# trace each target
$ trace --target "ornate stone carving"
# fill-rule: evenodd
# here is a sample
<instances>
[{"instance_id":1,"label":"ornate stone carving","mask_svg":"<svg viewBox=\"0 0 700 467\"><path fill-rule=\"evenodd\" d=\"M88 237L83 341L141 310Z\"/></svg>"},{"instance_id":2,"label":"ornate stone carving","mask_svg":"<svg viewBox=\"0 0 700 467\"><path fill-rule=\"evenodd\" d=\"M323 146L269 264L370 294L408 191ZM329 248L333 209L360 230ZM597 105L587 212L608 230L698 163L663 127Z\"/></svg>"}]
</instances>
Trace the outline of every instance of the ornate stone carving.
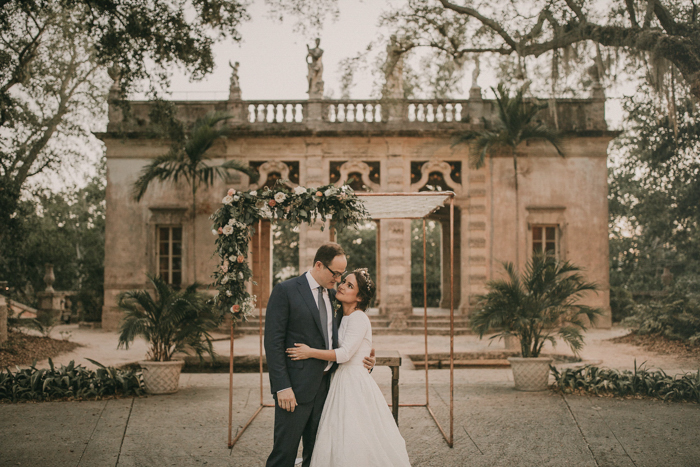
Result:
<instances>
[{"instance_id":1,"label":"ornate stone carving","mask_svg":"<svg viewBox=\"0 0 700 467\"><path fill-rule=\"evenodd\" d=\"M401 99L404 97L403 82L403 54L405 50L398 41L396 35L392 35L389 42L386 47L387 55L383 70L385 75L385 86L383 91L384 97L388 99Z\"/></svg>"},{"instance_id":2,"label":"ornate stone carving","mask_svg":"<svg viewBox=\"0 0 700 467\"><path fill-rule=\"evenodd\" d=\"M229 65L231 69L230 88L229 101L242 99L238 73L239 66L239 62L235 62L233 65L229 60Z\"/></svg>"},{"instance_id":3,"label":"ornate stone carving","mask_svg":"<svg viewBox=\"0 0 700 467\"><path fill-rule=\"evenodd\" d=\"M365 162L356 160L352 160L344 163L339 169L340 175L338 180L335 185L340 186L347 181L350 173L357 173L361 174L363 184L367 186L372 192L380 192L380 185L371 181L370 178L371 167Z\"/></svg>"},{"instance_id":4,"label":"ornate stone carving","mask_svg":"<svg viewBox=\"0 0 700 467\"><path fill-rule=\"evenodd\" d=\"M315 39L315 47L311 48L307 43L307 48L308 52L306 58L308 69L308 93L310 99L322 99L324 91L322 55L324 51L319 47L320 43L320 38Z\"/></svg>"},{"instance_id":5,"label":"ornate stone carving","mask_svg":"<svg viewBox=\"0 0 700 467\"><path fill-rule=\"evenodd\" d=\"M418 182L411 184L411 192L418 192L427 182L431 173L436 172L441 173L448 187L458 195L462 194L462 185L452 180L451 173L452 169L449 163L442 161L428 161L421 167L421 178Z\"/></svg>"},{"instance_id":6,"label":"ornate stone carving","mask_svg":"<svg viewBox=\"0 0 700 467\"><path fill-rule=\"evenodd\" d=\"M259 167L259 171L260 177L257 183L254 183L250 185L249 189L256 190L264 186L270 173L279 173L282 179L289 180L290 169L288 165L281 161L267 161ZM291 182L285 182L285 185L290 188L296 187L297 185Z\"/></svg>"}]
</instances>

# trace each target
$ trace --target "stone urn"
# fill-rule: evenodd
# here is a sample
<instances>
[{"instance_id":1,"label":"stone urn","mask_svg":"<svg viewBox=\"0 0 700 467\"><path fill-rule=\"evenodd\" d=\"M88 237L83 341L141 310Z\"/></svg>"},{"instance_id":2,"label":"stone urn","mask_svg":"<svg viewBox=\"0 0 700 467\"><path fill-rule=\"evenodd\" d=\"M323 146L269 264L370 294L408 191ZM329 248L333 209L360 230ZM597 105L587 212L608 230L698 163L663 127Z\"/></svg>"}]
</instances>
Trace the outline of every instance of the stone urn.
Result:
<instances>
[{"instance_id":1,"label":"stone urn","mask_svg":"<svg viewBox=\"0 0 700 467\"><path fill-rule=\"evenodd\" d=\"M143 371L143 378L146 392L150 394L171 394L177 392L179 387L179 379L184 362L184 360L174 360L166 362L146 361L142 361L138 362Z\"/></svg>"},{"instance_id":2,"label":"stone urn","mask_svg":"<svg viewBox=\"0 0 700 467\"><path fill-rule=\"evenodd\" d=\"M550 369L550 365L553 360L548 357L525 358L521 357L508 357L513 374L515 389L523 391L545 391L548 387Z\"/></svg>"}]
</instances>

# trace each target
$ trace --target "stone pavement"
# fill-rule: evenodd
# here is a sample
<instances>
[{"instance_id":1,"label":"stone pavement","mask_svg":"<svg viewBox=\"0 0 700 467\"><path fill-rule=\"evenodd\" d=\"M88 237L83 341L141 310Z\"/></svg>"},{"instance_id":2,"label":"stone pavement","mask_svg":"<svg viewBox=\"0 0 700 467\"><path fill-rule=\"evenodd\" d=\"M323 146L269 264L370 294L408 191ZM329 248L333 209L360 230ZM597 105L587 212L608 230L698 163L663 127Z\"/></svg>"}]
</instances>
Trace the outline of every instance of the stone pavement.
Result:
<instances>
[{"instance_id":1,"label":"stone pavement","mask_svg":"<svg viewBox=\"0 0 700 467\"><path fill-rule=\"evenodd\" d=\"M448 447L425 408L401 408L399 422L413 466L695 466L700 465L700 410L698 404L560 395L552 392L530 393L514 391L510 369L455 369L454 449ZM173 395L90 402L61 402L0 405L0 466L263 466L272 444L273 409L263 409L232 450L227 449L228 374L182 374L180 391ZM625 332L619 329L589 333L586 358L621 364L606 366L625 367L647 360L673 374L676 369L696 369L699 362L646 353L636 347L607 343L608 338ZM76 329L72 339L85 344L73 358L90 357L107 364L140 359L145 348L138 344L129 351L115 351L115 334ZM241 428L260 404L259 374L234 374L234 432ZM430 404L444 427L449 430L449 370L430 370ZM425 396L424 371L401 369L401 403L422 403ZM403 354L422 348L422 335L415 338L384 336L375 339L376 348L399 349ZM381 366L372 373L388 399L390 391L390 369ZM486 344L469 335L454 340L462 348L484 348ZM257 352L257 339L234 341L239 350L249 354ZM431 341L431 351L443 351L444 340ZM265 374L263 393L266 401L271 401ZM54 359L64 364L65 356Z\"/></svg>"}]
</instances>

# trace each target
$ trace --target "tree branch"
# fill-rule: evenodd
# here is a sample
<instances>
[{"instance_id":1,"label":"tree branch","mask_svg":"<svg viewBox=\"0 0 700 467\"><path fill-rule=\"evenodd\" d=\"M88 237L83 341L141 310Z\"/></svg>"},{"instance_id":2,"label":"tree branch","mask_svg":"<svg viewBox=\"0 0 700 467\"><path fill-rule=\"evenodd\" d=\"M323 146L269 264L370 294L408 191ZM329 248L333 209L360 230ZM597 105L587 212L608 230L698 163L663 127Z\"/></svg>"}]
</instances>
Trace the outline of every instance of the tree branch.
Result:
<instances>
[{"instance_id":1,"label":"tree branch","mask_svg":"<svg viewBox=\"0 0 700 467\"><path fill-rule=\"evenodd\" d=\"M493 30L514 50L517 48L517 43L505 30L499 23L478 13L475 9L469 7L456 5L446 0L440 0L441 4L446 8L461 14L464 14L475 18Z\"/></svg>"},{"instance_id":2,"label":"tree branch","mask_svg":"<svg viewBox=\"0 0 700 467\"><path fill-rule=\"evenodd\" d=\"M639 26L638 21L637 23L636 13L634 7L634 0L625 0L626 7L633 27L638 28Z\"/></svg>"},{"instance_id":3,"label":"tree branch","mask_svg":"<svg viewBox=\"0 0 700 467\"><path fill-rule=\"evenodd\" d=\"M570 9L573 11L581 22L587 22L587 19L581 8L575 3L575 0L565 0Z\"/></svg>"},{"instance_id":4,"label":"tree branch","mask_svg":"<svg viewBox=\"0 0 700 467\"><path fill-rule=\"evenodd\" d=\"M664 29L664 30L670 34L676 34L678 24L677 24L668 10L657 0L653 0L654 9L654 13Z\"/></svg>"}]
</instances>

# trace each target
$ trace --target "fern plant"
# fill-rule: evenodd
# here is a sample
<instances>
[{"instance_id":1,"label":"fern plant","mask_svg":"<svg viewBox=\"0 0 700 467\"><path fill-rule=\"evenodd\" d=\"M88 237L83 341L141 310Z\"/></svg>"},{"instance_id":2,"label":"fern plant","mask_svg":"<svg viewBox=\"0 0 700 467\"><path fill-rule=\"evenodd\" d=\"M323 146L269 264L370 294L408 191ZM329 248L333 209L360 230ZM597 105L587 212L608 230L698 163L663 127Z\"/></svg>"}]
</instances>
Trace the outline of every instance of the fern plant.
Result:
<instances>
[{"instance_id":1,"label":"fern plant","mask_svg":"<svg viewBox=\"0 0 700 467\"><path fill-rule=\"evenodd\" d=\"M602 310L581 304L578 302L587 292L597 290L596 284L584 280L579 268L568 262L561 262L550 256L536 253L528 262L523 273L517 272L512 262L504 263L507 279L492 280L487 283L488 293L478 297L477 309L470 318L471 327L481 336L495 328L501 330L490 339L516 335L520 340L522 357L538 357L546 341L556 345L555 335L559 337L577 354L583 347L583 333L586 329L587 322L592 322L596 316L601 314Z\"/></svg>"},{"instance_id":2,"label":"fern plant","mask_svg":"<svg viewBox=\"0 0 700 467\"><path fill-rule=\"evenodd\" d=\"M121 323L118 348L128 348L137 336L143 338L149 343L148 359L154 361L170 361L176 352L195 352L202 359L205 352L214 357L212 339L209 332L218 326L221 318L215 312L208 301L209 297L196 291L199 285L195 283L180 291L175 289L159 276L147 275L155 290L155 297L148 290L140 290L125 292L118 297L118 307L125 312Z\"/></svg>"}]
</instances>

